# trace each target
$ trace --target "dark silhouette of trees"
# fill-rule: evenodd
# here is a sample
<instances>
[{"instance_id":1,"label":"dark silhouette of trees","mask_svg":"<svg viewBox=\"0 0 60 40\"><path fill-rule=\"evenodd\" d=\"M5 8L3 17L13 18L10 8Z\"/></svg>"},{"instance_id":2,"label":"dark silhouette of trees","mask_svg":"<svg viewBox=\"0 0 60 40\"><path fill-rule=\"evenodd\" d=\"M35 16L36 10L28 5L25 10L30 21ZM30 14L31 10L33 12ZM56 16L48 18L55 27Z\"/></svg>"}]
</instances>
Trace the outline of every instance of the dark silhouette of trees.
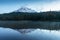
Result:
<instances>
[{"instance_id":1,"label":"dark silhouette of trees","mask_svg":"<svg viewBox=\"0 0 60 40\"><path fill-rule=\"evenodd\" d=\"M0 20L26 20L39 21L60 21L60 12L52 11L48 11L50 12L46 12L36 13L28 13L18 12L14 12L10 13L0 14Z\"/></svg>"}]
</instances>

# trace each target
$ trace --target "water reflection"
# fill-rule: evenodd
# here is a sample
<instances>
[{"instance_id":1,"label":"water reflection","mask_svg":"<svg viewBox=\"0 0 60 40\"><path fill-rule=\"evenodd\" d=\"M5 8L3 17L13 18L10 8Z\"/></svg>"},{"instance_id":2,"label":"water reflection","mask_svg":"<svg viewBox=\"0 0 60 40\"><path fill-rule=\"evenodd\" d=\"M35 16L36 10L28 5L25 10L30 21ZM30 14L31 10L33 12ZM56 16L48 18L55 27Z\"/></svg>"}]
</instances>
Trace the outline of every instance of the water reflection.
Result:
<instances>
[{"instance_id":1,"label":"water reflection","mask_svg":"<svg viewBox=\"0 0 60 40\"><path fill-rule=\"evenodd\" d=\"M36 30L37 29L18 29L16 30L23 34L31 33L32 32Z\"/></svg>"},{"instance_id":2,"label":"water reflection","mask_svg":"<svg viewBox=\"0 0 60 40\"><path fill-rule=\"evenodd\" d=\"M60 31L52 30L51 31L49 30L37 29L23 29L15 30L8 28L0 28L0 39L5 40L60 40Z\"/></svg>"},{"instance_id":3,"label":"water reflection","mask_svg":"<svg viewBox=\"0 0 60 40\"><path fill-rule=\"evenodd\" d=\"M0 28L0 40L19 40L20 39L19 35L20 37L20 33L12 29L8 28Z\"/></svg>"},{"instance_id":4,"label":"water reflection","mask_svg":"<svg viewBox=\"0 0 60 40\"><path fill-rule=\"evenodd\" d=\"M35 31L24 34L26 35L21 34L22 36L21 40L27 40L27 39L30 40L60 40L60 31L51 30L53 31L47 30L39 29L35 29ZM25 29L25 31L26 31L26 30ZM23 38L24 38L25 39L23 39Z\"/></svg>"}]
</instances>

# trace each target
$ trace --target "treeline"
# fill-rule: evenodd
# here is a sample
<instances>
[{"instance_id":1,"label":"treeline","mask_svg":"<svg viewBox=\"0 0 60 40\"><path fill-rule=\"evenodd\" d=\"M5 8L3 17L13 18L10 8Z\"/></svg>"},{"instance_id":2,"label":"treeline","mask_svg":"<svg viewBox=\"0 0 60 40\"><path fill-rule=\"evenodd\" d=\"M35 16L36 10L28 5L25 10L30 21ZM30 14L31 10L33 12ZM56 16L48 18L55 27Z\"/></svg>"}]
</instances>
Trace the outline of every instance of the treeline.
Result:
<instances>
[{"instance_id":1,"label":"treeline","mask_svg":"<svg viewBox=\"0 0 60 40\"><path fill-rule=\"evenodd\" d=\"M0 14L0 20L26 20L39 21L60 21L60 12L52 11L48 11L50 12L46 12L34 13L28 13L18 12L14 12L10 13Z\"/></svg>"}]
</instances>

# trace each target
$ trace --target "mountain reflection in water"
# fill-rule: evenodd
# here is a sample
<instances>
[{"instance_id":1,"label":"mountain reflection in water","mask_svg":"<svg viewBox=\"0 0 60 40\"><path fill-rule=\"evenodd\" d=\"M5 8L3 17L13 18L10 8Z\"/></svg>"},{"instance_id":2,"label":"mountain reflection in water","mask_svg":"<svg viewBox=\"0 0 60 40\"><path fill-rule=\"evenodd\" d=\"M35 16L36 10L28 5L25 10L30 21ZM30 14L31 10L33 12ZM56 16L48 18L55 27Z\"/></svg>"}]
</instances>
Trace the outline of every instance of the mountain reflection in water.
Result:
<instances>
[{"instance_id":1,"label":"mountain reflection in water","mask_svg":"<svg viewBox=\"0 0 60 40\"><path fill-rule=\"evenodd\" d=\"M37 29L18 29L20 30L16 30L23 34L24 33L25 34L26 33L30 33L36 30Z\"/></svg>"},{"instance_id":2,"label":"mountain reflection in water","mask_svg":"<svg viewBox=\"0 0 60 40\"><path fill-rule=\"evenodd\" d=\"M18 30L13 29L15 30L8 28L0 28L0 40L60 40L60 31L52 30L51 31L49 30L37 29L18 29L20 30L16 29Z\"/></svg>"}]
</instances>

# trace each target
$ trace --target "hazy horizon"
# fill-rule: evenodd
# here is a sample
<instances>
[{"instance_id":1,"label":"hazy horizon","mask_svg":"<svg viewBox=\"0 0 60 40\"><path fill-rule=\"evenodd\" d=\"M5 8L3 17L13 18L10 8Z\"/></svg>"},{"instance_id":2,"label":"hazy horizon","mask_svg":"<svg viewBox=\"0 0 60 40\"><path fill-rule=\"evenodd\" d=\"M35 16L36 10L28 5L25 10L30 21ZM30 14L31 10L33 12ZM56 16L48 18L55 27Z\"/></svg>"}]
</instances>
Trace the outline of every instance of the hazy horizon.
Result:
<instances>
[{"instance_id":1,"label":"hazy horizon","mask_svg":"<svg viewBox=\"0 0 60 40\"><path fill-rule=\"evenodd\" d=\"M55 11L60 10L60 0L0 0L0 13L5 13L14 11L18 9L23 6L25 6L34 10L39 11L49 11L50 10Z\"/></svg>"}]
</instances>

